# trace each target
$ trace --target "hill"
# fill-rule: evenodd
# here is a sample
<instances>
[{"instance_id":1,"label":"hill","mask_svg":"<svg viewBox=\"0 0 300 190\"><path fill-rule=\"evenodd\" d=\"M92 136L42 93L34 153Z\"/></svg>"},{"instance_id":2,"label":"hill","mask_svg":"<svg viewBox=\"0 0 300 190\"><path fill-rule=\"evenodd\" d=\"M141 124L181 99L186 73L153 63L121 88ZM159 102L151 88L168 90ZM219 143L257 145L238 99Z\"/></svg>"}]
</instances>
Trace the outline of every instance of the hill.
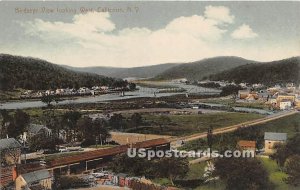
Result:
<instances>
[{"instance_id":1,"label":"hill","mask_svg":"<svg viewBox=\"0 0 300 190\"><path fill-rule=\"evenodd\" d=\"M180 78L186 78L190 80L201 80L211 75L211 74L215 74L235 67L247 64L248 63L253 63L256 61L252 61L244 59L239 57L229 56L220 56L222 57L209 58L194 62L181 64L177 66L171 68L161 73L154 78L155 79L160 79L164 80Z\"/></svg>"},{"instance_id":2,"label":"hill","mask_svg":"<svg viewBox=\"0 0 300 190\"><path fill-rule=\"evenodd\" d=\"M135 67L113 73L110 75L108 76L115 77L119 77L124 78L129 77L146 78L150 78L155 76L179 64L171 63L167 63L165 64L153 65L149 66L139 67Z\"/></svg>"},{"instance_id":3,"label":"hill","mask_svg":"<svg viewBox=\"0 0 300 190\"><path fill-rule=\"evenodd\" d=\"M71 70L83 72L93 73L111 77L122 78L134 77L141 78L148 78L153 77L164 71L173 67L177 65L178 64L166 63L168 64L163 64L155 65L140 67L127 68L107 67L100 67L102 66L96 67L73 67L64 65L62 66Z\"/></svg>"},{"instance_id":4,"label":"hill","mask_svg":"<svg viewBox=\"0 0 300 190\"><path fill-rule=\"evenodd\" d=\"M111 78L105 77L99 75L86 73L81 73L69 70L60 66L48 62L44 60L28 57L15 56L6 54L0 54L0 90L9 90L17 88L30 89L34 90L51 89L57 88L76 87L76 88L82 86L90 87L94 85L104 85L121 84L116 82L115 84L116 80Z\"/></svg>"},{"instance_id":5,"label":"hill","mask_svg":"<svg viewBox=\"0 0 300 190\"><path fill-rule=\"evenodd\" d=\"M262 83L267 85L282 84L292 82L298 84L300 83L300 57L295 57L291 58L277 61L268 62L257 64L249 64L241 66L216 74L210 76L209 78L212 80L222 80L234 82L239 83L243 82L253 84L258 83Z\"/></svg>"},{"instance_id":6,"label":"hill","mask_svg":"<svg viewBox=\"0 0 300 190\"><path fill-rule=\"evenodd\" d=\"M74 67L66 65L59 65L70 70L78 72L83 72L96 74L104 76L110 76L114 73L119 72L121 72L128 69L126 68L109 67L96 66L94 67Z\"/></svg>"}]
</instances>

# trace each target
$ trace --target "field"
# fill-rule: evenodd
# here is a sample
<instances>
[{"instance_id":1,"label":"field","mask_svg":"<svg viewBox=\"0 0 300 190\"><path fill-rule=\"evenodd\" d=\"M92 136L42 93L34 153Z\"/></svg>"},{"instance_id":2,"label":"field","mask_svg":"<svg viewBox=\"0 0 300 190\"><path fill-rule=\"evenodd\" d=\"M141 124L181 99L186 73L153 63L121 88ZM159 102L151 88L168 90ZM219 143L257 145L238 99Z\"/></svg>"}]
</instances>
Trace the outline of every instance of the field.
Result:
<instances>
[{"instance_id":1,"label":"field","mask_svg":"<svg viewBox=\"0 0 300 190\"><path fill-rule=\"evenodd\" d=\"M232 99L228 98L210 98L206 99L203 99L199 100L200 102L207 103L213 103L226 105L232 107L244 107L248 108L263 109L268 110L269 108L269 106L263 102L259 101L251 102L237 102Z\"/></svg>"},{"instance_id":2,"label":"field","mask_svg":"<svg viewBox=\"0 0 300 190\"><path fill-rule=\"evenodd\" d=\"M276 162L268 158L260 158L264 166L267 170L269 173L269 177L270 181L274 184L275 187L273 188L276 190L294 190L299 189L299 187L297 188L289 185L284 182L283 179L288 176L283 172L280 169L276 163Z\"/></svg>"},{"instance_id":3,"label":"field","mask_svg":"<svg viewBox=\"0 0 300 190\"><path fill-rule=\"evenodd\" d=\"M145 125L137 129L133 128L127 131L128 132L140 133L149 134L155 134L175 136L182 136L191 134L195 133L204 132L211 126L214 128L219 128L228 126L264 117L264 116L258 114L240 113L235 113L219 112L221 113L216 113L193 115L165 115L170 120L167 122L163 122L161 116L148 114L142 115Z\"/></svg>"},{"instance_id":4,"label":"field","mask_svg":"<svg viewBox=\"0 0 300 190\"><path fill-rule=\"evenodd\" d=\"M272 121L262 124L251 127L252 129L254 128L259 129L259 135L255 138L263 141L264 132L278 132L287 133L289 139L290 138L300 131L300 113L299 113L292 115ZM238 140L252 140L247 138L239 135L234 132L230 133L227 133L223 134L215 135L213 148L219 149L220 147L235 148L236 144ZM197 150L202 148L207 148L207 145L204 139L200 140L196 140L188 142L182 147L179 149L190 150ZM253 132L254 131L249 128L245 128L243 134L248 134Z\"/></svg>"}]
</instances>

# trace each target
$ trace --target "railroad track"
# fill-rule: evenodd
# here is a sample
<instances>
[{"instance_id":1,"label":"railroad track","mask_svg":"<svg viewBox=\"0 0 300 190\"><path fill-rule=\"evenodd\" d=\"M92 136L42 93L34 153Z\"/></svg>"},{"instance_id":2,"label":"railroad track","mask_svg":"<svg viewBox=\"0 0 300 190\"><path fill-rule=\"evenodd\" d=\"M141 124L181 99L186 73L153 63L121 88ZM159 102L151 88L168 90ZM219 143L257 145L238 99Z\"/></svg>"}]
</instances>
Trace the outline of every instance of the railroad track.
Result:
<instances>
[{"instance_id":1,"label":"railroad track","mask_svg":"<svg viewBox=\"0 0 300 190\"><path fill-rule=\"evenodd\" d=\"M266 117L250 121L244 122L239 124L233 125L226 127L215 129L214 128L213 134L219 134L231 132L239 128L244 128L252 126L259 124L262 124L271 121L298 113L300 113L299 112L295 110L291 110L293 111L283 112L277 113ZM178 147L182 146L181 145L177 145L176 143L178 140L185 141L185 142L203 138L206 138L207 134L206 132L201 132L203 133L199 133L187 136L181 137L172 137L169 139L171 142L171 146L175 148Z\"/></svg>"}]
</instances>

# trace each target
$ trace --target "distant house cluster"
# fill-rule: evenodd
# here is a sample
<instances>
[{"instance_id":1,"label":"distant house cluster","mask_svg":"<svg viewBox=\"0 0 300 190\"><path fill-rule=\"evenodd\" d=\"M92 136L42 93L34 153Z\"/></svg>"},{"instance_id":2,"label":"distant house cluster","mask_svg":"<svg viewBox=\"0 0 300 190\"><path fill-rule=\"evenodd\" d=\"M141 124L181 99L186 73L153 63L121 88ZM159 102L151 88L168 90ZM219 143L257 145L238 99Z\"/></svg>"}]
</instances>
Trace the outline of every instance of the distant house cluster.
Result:
<instances>
[{"instance_id":1,"label":"distant house cluster","mask_svg":"<svg viewBox=\"0 0 300 190\"><path fill-rule=\"evenodd\" d=\"M28 98L40 98L44 96L50 95L65 96L75 96L94 95L103 94L112 92L119 91L123 90L123 88L117 87L116 88L105 86L94 86L91 88L85 87L81 87L77 89L73 88L61 88L54 90L40 90L36 91L32 90L28 90L22 93L20 97L21 98L25 99Z\"/></svg>"},{"instance_id":2,"label":"distant house cluster","mask_svg":"<svg viewBox=\"0 0 300 190\"><path fill-rule=\"evenodd\" d=\"M284 87L277 85L273 87L269 88L265 90L252 90L248 89L244 90L239 90L238 95L238 100L241 101L262 101L269 105L274 109L287 110L289 110L293 108L299 109L300 107L300 87L295 87L293 83L289 83L291 84L288 84Z\"/></svg>"}]
</instances>

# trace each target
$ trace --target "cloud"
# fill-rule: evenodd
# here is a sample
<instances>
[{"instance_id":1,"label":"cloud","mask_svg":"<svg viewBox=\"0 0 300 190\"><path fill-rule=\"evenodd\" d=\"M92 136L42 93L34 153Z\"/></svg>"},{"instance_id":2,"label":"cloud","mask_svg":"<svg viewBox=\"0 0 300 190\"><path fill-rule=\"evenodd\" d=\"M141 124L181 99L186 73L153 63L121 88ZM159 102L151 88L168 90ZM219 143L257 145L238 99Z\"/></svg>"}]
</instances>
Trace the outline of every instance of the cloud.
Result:
<instances>
[{"instance_id":1,"label":"cloud","mask_svg":"<svg viewBox=\"0 0 300 190\"><path fill-rule=\"evenodd\" d=\"M158 29L150 29L146 27L130 27L119 29L111 17L109 13L92 13L75 15L71 21L67 22L51 22L40 19L36 19L20 23L24 30L26 35L30 36L28 41L13 47L8 51L8 47L1 51L9 53L9 51L22 55L39 57L58 64L65 64L75 66L100 66L131 67L149 65L172 62L188 62L216 56L239 56L250 59L265 60L273 60L276 58L282 58L288 55L296 54L295 51L284 49L275 49L269 47L284 47L276 45L263 43L257 40L254 44L250 43L244 44L232 39L224 39L225 34L230 30L233 25L235 17L227 7L219 6L215 7L211 6L207 6L202 14L188 16L175 18L171 20L165 25ZM251 39L259 36L248 25L244 24L231 34L232 38L237 39ZM282 53L274 54L274 51Z\"/></svg>"},{"instance_id":2,"label":"cloud","mask_svg":"<svg viewBox=\"0 0 300 190\"><path fill-rule=\"evenodd\" d=\"M250 39L258 37L258 34L253 31L249 25L244 24L239 27L239 28L232 32L231 37L235 39Z\"/></svg>"},{"instance_id":3,"label":"cloud","mask_svg":"<svg viewBox=\"0 0 300 190\"><path fill-rule=\"evenodd\" d=\"M230 10L226 7L222 6L207 6L206 5L204 14L208 19L212 19L215 20L219 22L232 24L234 21L234 16L230 14Z\"/></svg>"},{"instance_id":4,"label":"cloud","mask_svg":"<svg viewBox=\"0 0 300 190\"><path fill-rule=\"evenodd\" d=\"M51 47L51 45L61 49L61 54L49 55L49 50L45 47L38 48L36 54L51 61L61 64L65 64L72 63L77 66L90 65L121 66L125 67L145 65L169 62L174 62L191 61L201 58L201 55L213 55L215 50L213 50L213 43L220 41L227 30L223 25L225 23L233 23L233 17L230 13L229 9L225 7L217 7L207 6L204 15L195 15L175 18L163 27L156 30L151 30L145 27L124 28L118 31L114 22L112 21L109 13L104 13L92 12L85 14L79 14L74 16L71 22L51 22L38 19L20 24L25 30L26 34L40 39ZM100 64L98 60L102 60Z\"/></svg>"}]
</instances>

